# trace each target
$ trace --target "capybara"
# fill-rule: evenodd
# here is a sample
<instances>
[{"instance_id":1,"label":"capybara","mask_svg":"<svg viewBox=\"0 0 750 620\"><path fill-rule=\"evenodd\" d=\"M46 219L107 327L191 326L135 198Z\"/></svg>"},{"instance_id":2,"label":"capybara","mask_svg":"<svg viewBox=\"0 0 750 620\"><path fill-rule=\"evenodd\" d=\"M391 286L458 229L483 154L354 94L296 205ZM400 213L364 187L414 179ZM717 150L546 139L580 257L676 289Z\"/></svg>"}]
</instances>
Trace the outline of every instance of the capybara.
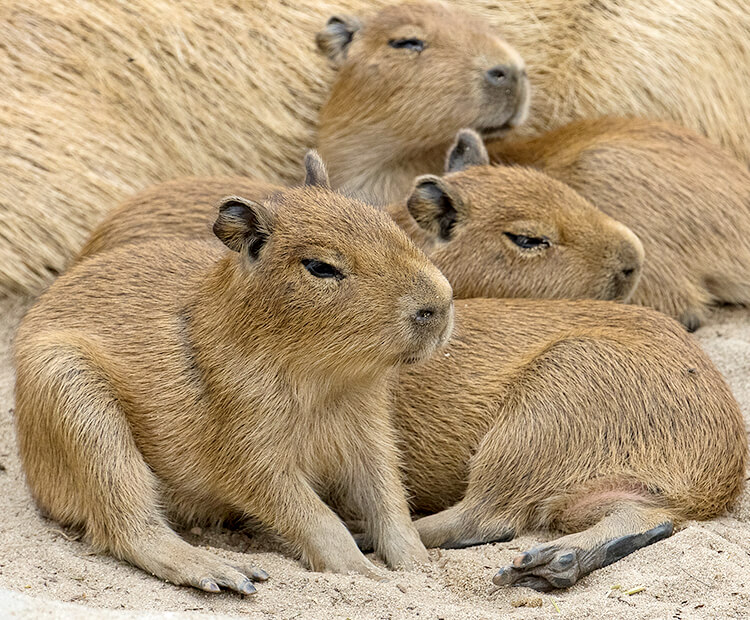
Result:
<instances>
[{"instance_id":1,"label":"capybara","mask_svg":"<svg viewBox=\"0 0 750 620\"><path fill-rule=\"evenodd\" d=\"M706 317L711 303L750 303L750 169L700 135L671 123L619 118L603 118L576 122L535 138L494 142L490 146L490 157L496 162L534 167L567 184L600 209L635 232L643 244L646 258L641 280L631 298L632 303L651 306L679 320L691 331L697 329Z\"/></svg>"},{"instance_id":2,"label":"capybara","mask_svg":"<svg viewBox=\"0 0 750 620\"><path fill-rule=\"evenodd\" d=\"M506 539L523 530L551 527L571 532L566 537L522 555L495 578L499 584L516 583L542 589L568 586L589 572L670 534L675 524L690 518L709 518L722 512L740 492L744 481L746 441L742 416L722 377L678 323L650 309L602 302L470 299L457 301L456 334L444 353L423 365L401 369L394 419L404 453L406 481L414 510L443 511L416 522L424 544L431 546L459 546ZM247 180L192 180L186 182L186 209L178 210L180 182L165 185L152 191L157 219L149 220L147 192L130 204L146 219L131 218L121 209L111 230L102 229L99 240L119 241L121 251L139 247L139 238L160 227L159 217L174 204L179 223L177 236L201 238L209 207L193 208L222 188L254 190ZM468 204L470 181L455 182L470 172L513 172L477 165L486 154L477 135L462 131L447 165L467 169L448 176L451 186L461 188L463 204ZM117 245L97 248L102 257L117 251ZM154 243L170 243L168 236L151 238Z\"/></svg>"},{"instance_id":3,"label":"capybara","mask_svg":"<svg viewBox=\"0 0 750 620\"><path fill-rule=\"evenodd\" d=\"M420 173L441 171L446 152L459 129L473 127L488 138L504 134L524 121L528 112L530 87L522 57L482 21L459 9L436 3L417 3L389 7L363 23L354 16L338 16L330 19L325 29L318 34L317 41L338 71L329 96L320 113L318 148L329 169L334 187L365 196L372 202L386 204L404 198L404 188Z\"/></svg>"},{"instance_id":4,"label":"capybara","mask_svg":"<svg viewBox=\"0 0 750 620\"><path fill-rule=\"evenodd\" d=\"M406 484L414 510L441 511L415 521L425 546L458 547L512 538L514 534L547 527L567 534L519 555L495 576L495 582L545 589L569 586L583 576L671 533L673 527L685 519L706 519L719 515L738 496L744 484L747 446L744 422L734 398L720 373L680 324L651 309L599 301L457 299L455 329L449 348L422 366L402 369L394 419L404 453Z\"/></svg>"},{"instance_id":5,"label":"capybara","mask_svg":"<svg viewBox=\"0 0 750 620\"><path fill-rule=\"evenodd\" d=\"M419 176L409 199L387 206L387 211L447 277L457 298L482 297L586 298L626 301L638 282L643 262L643 249L637 237L624 226L601 212L564 184L534 170L488 165L487 153L479 136L470 130L462 130L447 159L447 177ZM81 252L79 259L126 244L167 236L209 240L218 200L229 193L261 200L282 188L241 177L188 178L163 183L140 193L118 206L95 230Z\"/></svg>"},{"instance_id":6,"label":"capybara","mask_svg":"<svg viewBox=\"0 0 750 620\"><path fill-rule=\"evenodd\" d=\"M391 567L410 567L428 557L412 523L399 472L399 458L391 423L392 391L398 366L422 361L448 340L453 318L452 291L447 281L386 214L330 191L321 161L309 154L306 186L276 194L262 203L231 197L222 200L213 230L226 248L200 241L158 239L102 253L73 267L39 299L24 319L16 337L16 423L20 451L29 486L39 506L56 521L82 528L93 545L166 580L215 592L224 587L246 594L255 592L251 581L266 575L249 566L235 566L182 540L168 525L168 518L186 522L250 515L283 536L313 570L379 575L327 502L340 504L366 520L380 557Z\"/></svg>"},{"instance_id":7,"label":"capybara","mask_svg":"<svg viewBox=\"0 0 750 620\"><path fill-rule=\"evenodd\" d=\"M352 46L366 47L368 13L389 4L391 0L301 0L291 3L254 0L244 3L150 0L114 3L103 0L81 0L74 5L47 0L32 3L8 0L0 4L0 80L6 85L0 107L0 293L37 292L61 270L109 206L156 182L187 175L247 175L277 183L298 181L297 162L305 147L314 146L316 118L336 75L313 41L333 14L341 24L353 24L346 14L360 15L364 27L352 33ZM534 95L529 120L518 129L534 134L580 119L610 114L672 119L701 132L733 151L744 163L750 161L750 14L744 0L655 2L648 0L466 0L462 4L517 50L525 62ZM423 39L393 50L387 37L373 53L401 58L407 68L437 60L434 83L451 92L457 88L439 76L459 74L450 61L465 62L464 50L439 50L433 46L433 21L422 20ZM419 123L435 125L424 85L414 85L405 107L426 109ZM394 21L393 36L404 40L416 10L403 9L403 25ZM387 90L375 63L371 63L372 80ZM359 156L371 160L372 140L367 140ZM466 79L476 82L476 66L466 65ZM456 34L464 21L453 16L449 26ZM439 167L418 172L440 173Z\"/></svg>"}]
</instances>

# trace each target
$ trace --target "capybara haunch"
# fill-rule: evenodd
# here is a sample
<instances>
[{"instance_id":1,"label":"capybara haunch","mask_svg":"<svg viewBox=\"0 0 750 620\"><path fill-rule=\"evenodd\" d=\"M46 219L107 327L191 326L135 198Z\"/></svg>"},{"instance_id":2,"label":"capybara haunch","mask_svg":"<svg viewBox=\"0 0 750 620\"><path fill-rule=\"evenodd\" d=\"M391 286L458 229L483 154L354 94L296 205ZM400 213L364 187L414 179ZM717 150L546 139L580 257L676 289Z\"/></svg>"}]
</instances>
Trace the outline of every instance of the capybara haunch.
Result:
<instances>
[{"instance_id":1,"label":"capybara haunch","mask_svg":"<svg viewBox=\"0 0 750 620\"><path fill-rule=\"evenodd\" d=\"M215 592L221 587L253 593L252 579L266 576L250 567L233 565L180 539L167 523L168 517L183 521L216 520L235 515L255 517L285 538L313 570L377 574L327 501L344 506L368 522L378 553L390 567L409 567L428 558L410 518L399 472L394 433L390 422L395 369L422 360L447 341L452 325L452 298L450 284L386 215L329 191L321 160L310 154L306 187L278 193L262 203L233 198L222 200L213 230L230 251L202 241L170 240L128 245L80 263L58 280L27 314L16 337L16 420L20 451L29 486L39 506L55 520L82 527L93 545L166 580Z\"/></svg>"},{"instance_id":2,"label":"capybara haunch","mask_svg":"<svg viewBox=\"0 0 750 620\"><path fill-rule=\"evenodd\" d=\"M750 172L746 166L703 137L673 124L635 119L603 118L576 122L536 138L491 143L490 156L497 162L535 167L569 185L597 207L635 232L643 244L646 258L641 280L631 299L632 303L651 306L678 319L691 330L699 327L712 303L750 303Z\"/></svg>"},{"instance_id":3,"label":"capybara haunch","mask_svg":"<svg viewBox=\"0 0 750 620\"><path fill-rule=\"evenodd\" d=\"M5 85L0 112L0 293L39 291L79 248L107 207L156 182L184 175L247 175L281 184L298 181L297 162L305 147L314 146L316 118L336 76L316 47L315 36L335 14L343 25L354 23L344 15L359 15L364 27L352 33L352 44L404 60L405 74L437 57L442 62L433 82L453 91L440 74L458 75L448 50L433 55L431 30L424 30L422 53L412 41L398 49L391 47L391 33L375 48L366 42L369 14L392 0L298 0L292 3L253 0L243 3L149 0L114 3L103 0L80 0L75 6L51 0L0 2L0 81ZM648 0L467 0L461 3L513 46L524 60L534 95L529 120L518 129L536 134L574 120L610 114L672 119L706 134L750 162L750 15L745 0L660 2ZM414 84L404 106L425 108L422 125L435 124L425 86ZM394 23L394 43L411 24L407 8L402 25ZM464 77L476 85L478 68L467 65ZM374 145L368 139L360 156L369 159ZM464 21L453 17L449 26L457 34ZM457 64L467 59L463 50L453 50ZM440 173L440 167L418 172ZM378 101L368 102L378 112Z\"/></svg>"},{"instance_id":4,"label":"capybara haunch","mask_svg":"<svg viewBox=\"0 0 750 620\"><path fill-rule=\"evenodd\" d=\"M447 162L449 174L443 178L428 175L418 178L409 200L387 206L387 211L447 277L457 298L482 297L587 298L626 301L639 280L644 254L639 240L627 228L602 213L566 185L534 170L489 165L485 148L476 132L461 131ZM259 200L282 188L240 177L191 178L170 181L145 190L120 205L97 227L80 254L81 258L129 243L167 236L206 239L214 237L209 228L215 217L216 203L223 195L236 194Z\"/></svg>"},{"instance_id":5,"label":"capybara haunch","mask_svg":"<svg viewBox=\"0 0 750 620\"><path fill-rule=\"evenodd\" d=\"M512 538L514 534L546 527L566 532L566 536L521 554L495 576L495 583L525 585L539 589L569 586L579 578L669 534L679 521L717 517L739 494L744 484L747 446L744 423L735 400L717 369L678 323L650 309L607 302L472 299L456 301L455 331L448 348L424 365L402 370L394 420L404 451L406 485L416 510L442 511L415 521L424 545L456 547Z\"/></svg>"}]
</instances>

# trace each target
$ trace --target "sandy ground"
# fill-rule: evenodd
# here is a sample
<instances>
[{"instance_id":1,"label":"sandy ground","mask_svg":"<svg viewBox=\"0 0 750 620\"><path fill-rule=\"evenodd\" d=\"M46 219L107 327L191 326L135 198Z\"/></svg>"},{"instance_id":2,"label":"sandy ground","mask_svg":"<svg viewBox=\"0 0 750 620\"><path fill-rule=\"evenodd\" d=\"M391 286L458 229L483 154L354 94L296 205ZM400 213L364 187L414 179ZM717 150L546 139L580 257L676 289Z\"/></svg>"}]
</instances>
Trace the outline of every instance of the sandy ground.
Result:
<instances>
[{"instance_id":1,"label":"sandy ground","mask_svg":"<svg viewBox=\"0 0 750 620\"><path fill-rule=\"evenodd\" d=\"M0 617L48 618L131 618L176 617L157 612L181 612L179 617L197 617L206 613L253 618L503 618L736 618L750 618L750 492L746 491L730 515L705 523L689 523L670 538L595 573L567 591L541 595L525 588L495 589L490 579L498 567L507 563L517 551L550 537L543 535L463 550L431 551L431 563L415 573L396 572L383 584L362 577L326 575L306 571L298 562L280 553L280 546L268 537L220 529L182 533L192 544L207 545L226 557L243 552L272 576L253 598L226 593L212 595L166 584L122 562L92 553L89 548L38 514L25 487L16 448L12 422L13 378L9 350L13 331L28 304L27 300L0 300L0 540ZM750 310L723 310L695 336L726 375L746 417L750 420ZM622 593L639 586L646 588L630 596ZM105 614L102 608L120 610Z\"/></svg>"}]
</instances>

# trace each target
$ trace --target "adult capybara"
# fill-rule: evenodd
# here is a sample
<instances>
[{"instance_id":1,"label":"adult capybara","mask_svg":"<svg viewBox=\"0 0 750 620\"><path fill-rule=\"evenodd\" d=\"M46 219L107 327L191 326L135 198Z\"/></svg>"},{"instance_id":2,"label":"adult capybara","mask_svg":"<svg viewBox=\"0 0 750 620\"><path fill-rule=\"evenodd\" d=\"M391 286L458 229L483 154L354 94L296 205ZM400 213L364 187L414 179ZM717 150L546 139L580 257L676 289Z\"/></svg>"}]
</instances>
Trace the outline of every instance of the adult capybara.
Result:
<instances>
[{"instance_id":1,"label":"adult capybara","mask_svg":"<svg viewBox=\"0 0 750 620\"><path fill-rule=\"evenodd\" d=\"M448 175L443 178L427 175L417 178L411 196L385 209L448 278L457 298L480 297L586 298L627 301L639 279L643 262L643 251L639 239L628 229L600 211L564 184L536 171L510 167L489 166L486 151L478 134L464 129L448 157ZM96 228L80 254L79 259L120 246L149 239L180 236L190 239L212 240L211 224L216 217L216 204L221 197L231 193L261 200L283 188L241 177L190 177L159 184L124 201Z\"/></svg>"},{"instance_id":2,"label":"adult capybara","mask_svg":"<svg viewBox=\"0 0 750 620\"><path fill-rule=\"evenodd\" d=\"M93 546L128 561L162 579L215 592L222 586L246 594L255 592L251 580L267 577L253 568L231 564L182 540L168 525L168 518L180 521L219 520L234 515L253 517L283 536L313 570L378 574L327 502L344 507L365 519L380 556L392 567L410 567L428 557L411 521L399 473L399 458L391 422L392 390L398 367L426 359L448 339L453 321L452 291L446 279L385 214L330 191L321 161L309 154L306 186L277 194L262 203L231 197L222 201L213 229L225 247L181 239L127 245L76 265L47 291L25 317L16 336L16 425L21 457L30 488L39 506L55 520L82 528Z\"/></svg>"},{"instance_id":3,"label":"adult capybara","mask_svg":"<svg viewBox=\"0 0 750 620\"><path fill-rule=\"evenodd\" d=\"M351 33L352 45L366 47L368 12L387 4L382 0L301 0L295 3L252 1L244 4L152 1L121 3L84 0L71 6L50 0L32 3L10 0L0 5L0 77L5 88L0 108L0 293L37 291L64 267L108 206L153 183L181 175L243 174L285 184L297 180L296 163L304 148L313 144L316 118L335 76L313 41L331 15L339 15L338 23L353 24L346 14L361 15L364 27ZM750 96L750 14L744 0L664 2L612 0L469 0L461 3L517 49L526 64L534 96L529 122L523 127L533 134L581 118L612 114L670 118L702 132L734 151L746 163L750 157ZM428 27L419 41L394 50L388 37L373 51L402 59L406 68L440 59L436 74L457 75L449 53L434 48ZM427 107L423 122L429 124L432 111L420 85L409 98L408 106ZM407 17L393 31L403 42L412 23ZM466 79L476 84L478 69L466 63ZM372 81L388 89L376 66L371 66ZM457 62L465 63L463 50L454 50ZM450 28L457 32L462 21L452 18ZM450 92L457 87L436 79Z\"/></svg>"},{"instance_id":4,"label":"adult capybara","mask_svg":"<svg viewBox=\"0 0 750 620\"><path fill-rule=\"evenodd\" d=\"M641 279L630 302L653 307L681 321L691 331L697 329L714 303L750 303L750 170L725 151L694 132L670 123L618 118L603 118L576 122L535 138L494 142L490 146L490 157L496 162L534 167L570 186L597 207L635 232L643 244L646 258Z\"/></svg>"}]
</instances>

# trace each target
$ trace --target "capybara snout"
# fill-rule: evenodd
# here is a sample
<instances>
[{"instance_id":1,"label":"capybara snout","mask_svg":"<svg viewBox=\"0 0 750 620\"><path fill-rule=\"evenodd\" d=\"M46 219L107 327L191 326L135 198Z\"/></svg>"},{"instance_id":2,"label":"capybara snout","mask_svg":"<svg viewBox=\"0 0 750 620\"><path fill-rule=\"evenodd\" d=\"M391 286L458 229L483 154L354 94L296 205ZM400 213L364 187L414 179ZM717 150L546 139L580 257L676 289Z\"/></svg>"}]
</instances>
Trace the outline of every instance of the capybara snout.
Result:
<instances>
[{"instance_id":1,"label":"capybara snout","mask_svg":"<svg viewBox=\"0 0 750 620\"><path fill-rule=\"evenodd\" d=\"M413 363L426 359L438 348L446 344L452 331L453 323L453 291L447 280L439 270L429 264L421 273L412 291L402 299L404 309L403 316L409 327L410 338L414 344L412 349L402 360L407 363Z\"/></svg>"}]
</instances>

